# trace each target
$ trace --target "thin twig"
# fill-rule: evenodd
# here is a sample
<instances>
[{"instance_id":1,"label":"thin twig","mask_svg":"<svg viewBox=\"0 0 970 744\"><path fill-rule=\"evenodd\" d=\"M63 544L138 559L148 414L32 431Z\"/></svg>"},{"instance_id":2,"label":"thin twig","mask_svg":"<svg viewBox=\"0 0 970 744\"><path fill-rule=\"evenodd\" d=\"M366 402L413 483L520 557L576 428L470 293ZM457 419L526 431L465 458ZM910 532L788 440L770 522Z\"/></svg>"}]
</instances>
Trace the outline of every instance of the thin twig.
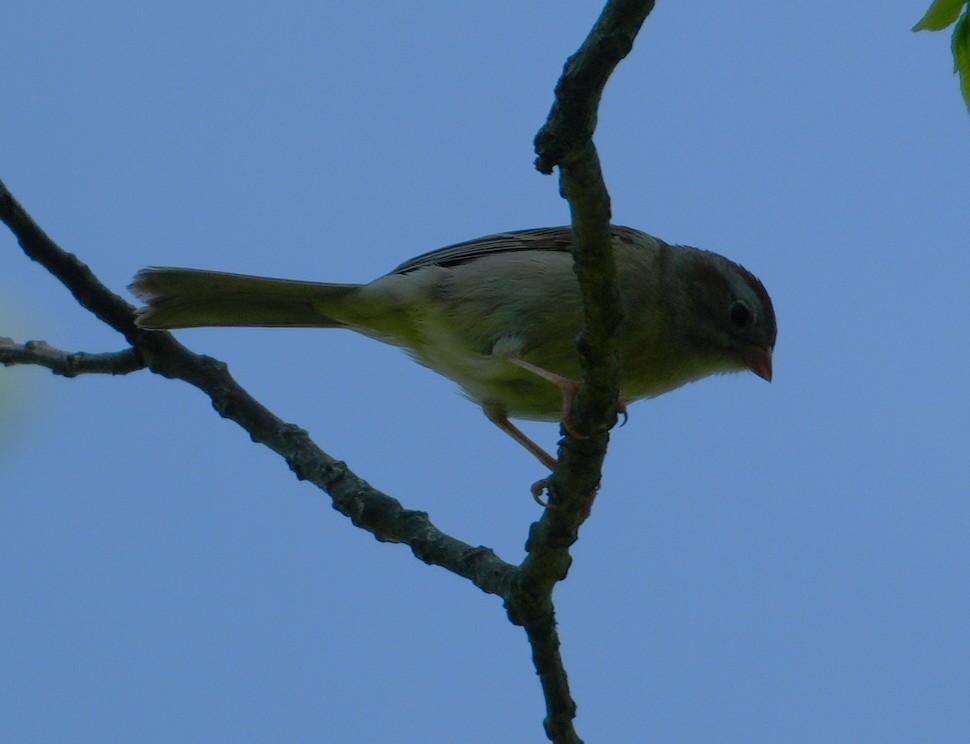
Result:
<instances>
[{"instance_id":1,"label":"thin twig","mask_svg":"<svg viewBox=\"0 0 970 744\"><path fill-rule=\"evenodd\" d=\"M8 338L0 337L0 364L11 366L28 364L40 366L50 369L54 374L70 378L84 374L99 374L122 375L144 369L146 365L134 348L130 348L117 352L96 353L78 352L66 352L55 348L42 341L28 341L21 345Z\"/></svg>"}]
</instances>

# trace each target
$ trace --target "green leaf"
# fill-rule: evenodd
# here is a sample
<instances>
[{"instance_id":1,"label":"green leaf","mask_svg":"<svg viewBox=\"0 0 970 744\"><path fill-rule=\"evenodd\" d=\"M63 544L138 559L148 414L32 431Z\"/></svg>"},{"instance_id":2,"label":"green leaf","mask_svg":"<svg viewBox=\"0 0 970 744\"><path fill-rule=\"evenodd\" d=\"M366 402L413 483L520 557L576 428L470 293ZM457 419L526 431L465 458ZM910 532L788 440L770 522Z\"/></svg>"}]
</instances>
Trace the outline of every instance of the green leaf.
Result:
<instances>
[{"instance_id":1,"label":"green leaf","mask_svg":"<svg viewBox=\"0 0 970 744\"><path fill-rule=\"evenodd\" d=\"M953 33L952 48L954 59L955 72L959 73L961 80L961 88L964 100L970 112L970 19L970 9L961 16Z\"/></svg>"},{"instance_id":2,"label":"green leaf","mask_svg":"<svg viewBox=\"0 0 970 744\"><path fill-rule=\"evenodd\" d=\"M929 30L936 31L944 29L953 23L959 15L962 8L969 0L934 0L922 19L913 27L912 31Z\"/></svg>"}]
</instances>

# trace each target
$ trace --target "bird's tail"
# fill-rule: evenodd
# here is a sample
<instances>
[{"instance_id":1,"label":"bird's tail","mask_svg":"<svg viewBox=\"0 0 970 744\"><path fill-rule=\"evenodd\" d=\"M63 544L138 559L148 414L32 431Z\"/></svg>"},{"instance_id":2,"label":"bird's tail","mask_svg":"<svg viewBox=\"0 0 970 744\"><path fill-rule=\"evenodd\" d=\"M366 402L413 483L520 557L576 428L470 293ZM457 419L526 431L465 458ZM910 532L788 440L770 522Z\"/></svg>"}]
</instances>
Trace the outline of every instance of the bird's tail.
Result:
<instances>
[{"instance_id":1,"label":"bird's tail","mask_svg":"<svg viewBox=\"0 0 970 744\"><path fill-rule=\"evenodd\" d=\"M327 306L336 306L361 285L316 283L180 268L150 267L137 272L130 289L146 305L138 311L137 324L146 329L172 329L209 326L326 327L340 327L345 325L328 314Z\"/></svg>"}]
</instances>

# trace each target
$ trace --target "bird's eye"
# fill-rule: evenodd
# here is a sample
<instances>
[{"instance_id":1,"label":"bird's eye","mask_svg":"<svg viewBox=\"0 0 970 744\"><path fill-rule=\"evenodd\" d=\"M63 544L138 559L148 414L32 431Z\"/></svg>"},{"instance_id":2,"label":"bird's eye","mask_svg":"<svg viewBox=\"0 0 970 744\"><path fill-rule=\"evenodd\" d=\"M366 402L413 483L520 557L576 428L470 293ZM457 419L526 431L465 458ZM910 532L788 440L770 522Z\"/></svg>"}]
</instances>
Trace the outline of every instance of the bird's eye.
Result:
<instances>
[{"instance_id":1,"label":"bird's eye","mask_svg":"<svg viewBox=\"0 0 970 744\"><path fill-rule=\"evenodd\" d=\"M732 303L729 310L729 315L731 323L738 328L749 326L753 319L753 313L745 302L738 300Z\"/></svg>"}]
</instances>

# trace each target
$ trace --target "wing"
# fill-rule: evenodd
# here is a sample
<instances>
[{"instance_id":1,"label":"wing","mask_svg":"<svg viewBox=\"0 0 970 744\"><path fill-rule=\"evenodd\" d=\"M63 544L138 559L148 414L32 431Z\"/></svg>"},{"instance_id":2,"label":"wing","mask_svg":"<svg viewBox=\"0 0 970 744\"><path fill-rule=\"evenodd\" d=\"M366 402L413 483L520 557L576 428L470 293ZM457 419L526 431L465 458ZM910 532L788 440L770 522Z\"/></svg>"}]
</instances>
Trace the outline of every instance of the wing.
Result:
<instances>
[{"instance_id":1,"label":"wing","mask_svg":"<svg viewBox=\"0 0 970 744\"><path fill-rule=\"evenodd\" d=\"M422 268L432 266L453 267L486 255L517 251L548 251L569 252L573 243L573 232L570 226L541 228L501 233L459 243L431 251L404 262L389 273L394 274L403 274ZM642 242L643 234L636 230L620 226L611 226L614 241L618 239L625 242Z\"/></svg>"}]
</instances>

